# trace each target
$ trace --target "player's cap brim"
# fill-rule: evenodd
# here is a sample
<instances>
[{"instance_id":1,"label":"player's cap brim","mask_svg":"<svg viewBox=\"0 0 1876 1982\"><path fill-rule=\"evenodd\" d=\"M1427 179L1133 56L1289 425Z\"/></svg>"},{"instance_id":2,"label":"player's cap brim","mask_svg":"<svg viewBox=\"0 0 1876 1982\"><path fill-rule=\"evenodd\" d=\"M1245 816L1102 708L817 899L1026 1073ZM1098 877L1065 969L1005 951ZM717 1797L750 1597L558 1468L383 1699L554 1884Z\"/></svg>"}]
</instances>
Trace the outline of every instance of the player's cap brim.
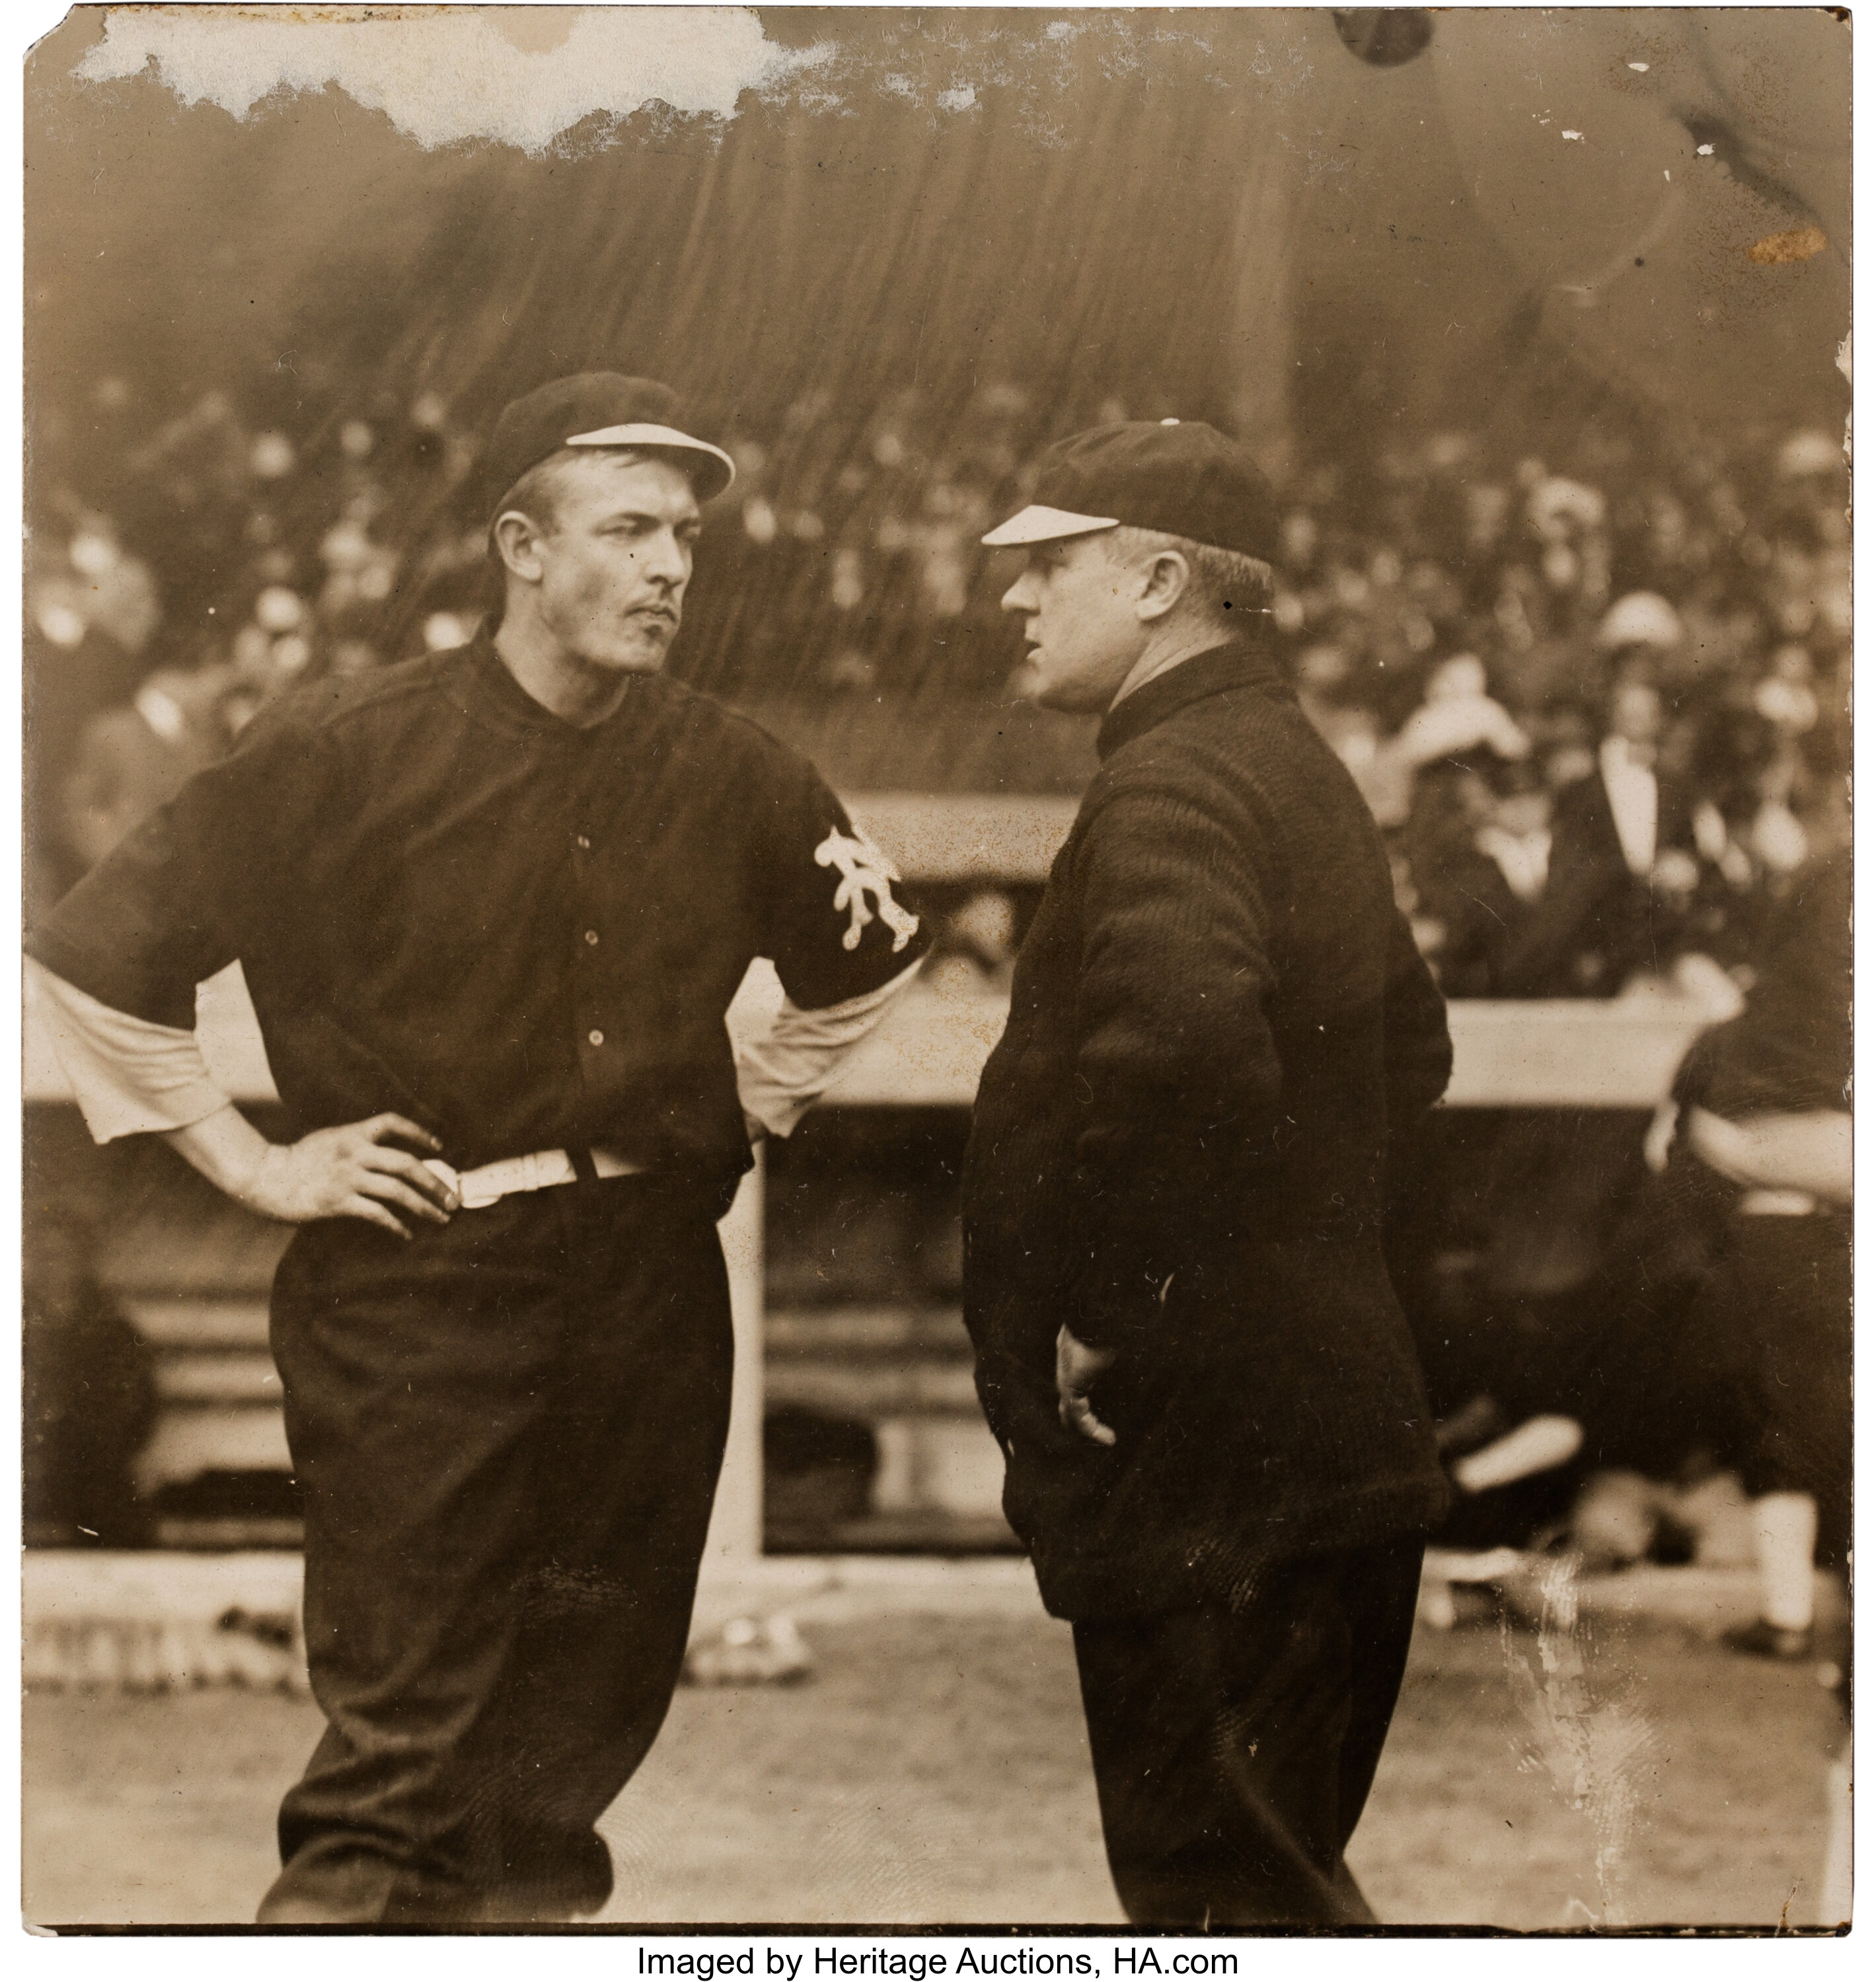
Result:
<instances>
[{"instance_id":1,"label":"player's cap brim","mask_svg":"<svg viewBox=\"0 0 1876 1982\"><path fill-rule=\"evenodd\" d=\"M985 546L998 548L1030 544L1088 534L1117 526L1119 519L1080 514L1033 504L980 539Z\"/></svg>"},{"instance_id":2,"label":"player's cap brim","mask_svg":"<svg viewBox=\"0 0 1876 1982\"><path fill-rule=\"evenodd\" d=\"M733 458L725 451L675 429L648 422L633 422L613 426L569 436L563 445L571 447L649 447L687 452L707 456L720 466L720 479L714 479L714 485L699 492L709 496L718 495L729 486L736 472Z\"/></svg>"}]
</instances>

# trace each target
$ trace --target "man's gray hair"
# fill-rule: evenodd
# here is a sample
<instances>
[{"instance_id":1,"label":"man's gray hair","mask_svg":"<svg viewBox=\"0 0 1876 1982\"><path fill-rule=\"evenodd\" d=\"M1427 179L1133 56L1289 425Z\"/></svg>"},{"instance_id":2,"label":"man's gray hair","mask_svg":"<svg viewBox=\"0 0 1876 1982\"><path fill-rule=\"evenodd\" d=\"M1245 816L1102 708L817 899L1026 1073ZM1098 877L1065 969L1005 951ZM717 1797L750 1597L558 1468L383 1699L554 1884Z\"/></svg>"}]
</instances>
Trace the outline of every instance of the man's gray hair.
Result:
<instances>
[{"instance_id":1,"label":"man's gray hair","mask_svg":"<svg viewBox=\"0 0 1876 1982\"><path fill-rule=\"evenodd\" d=\"M1170 534L1123 525L1107 533L1111 554L1119 560L1167 550L1176 551L1185 559L1192 572L1191 596L1221 621L1230 613L1260 612L1267 608L1274 590L1275 573L1270 563L1245 554Z\"/></svg>"}]
</instances>

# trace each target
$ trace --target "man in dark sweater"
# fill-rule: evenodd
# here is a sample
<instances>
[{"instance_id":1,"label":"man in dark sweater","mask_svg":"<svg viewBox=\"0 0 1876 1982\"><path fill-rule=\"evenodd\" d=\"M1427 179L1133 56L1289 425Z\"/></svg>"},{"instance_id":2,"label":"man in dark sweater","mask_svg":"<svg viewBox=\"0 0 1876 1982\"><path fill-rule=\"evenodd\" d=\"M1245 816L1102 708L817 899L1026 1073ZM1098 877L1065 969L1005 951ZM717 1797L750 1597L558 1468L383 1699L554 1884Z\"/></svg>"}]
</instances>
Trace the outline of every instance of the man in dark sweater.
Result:
<instances>
[{"instance_id":1,"label":"man in dark sweater","mask_svg":"<svg viewBox=\"0 0 1876 1982\"><path fill-rule=\"evenodd\" d=\"M1033 505L984 541L1028 548L1028 566L1002 602L1024 617L1031 695L1045 706L1103 715L1101 760L1018 959L1008 1029L984 1072L966 1166L965 1303L983 1404L1007 1457L1005 1503L1053 1613L1072 1619L1110 1866L1130 1919L1155 1925L1357 1924L1374 1919L1343 1861L1392 1715L1412 1626L1423 1539L1447 1499L1412 1343L1383 1264L1380 1234L1389 1145L1444 1092L1451 1056L1441 1000L1394 904L1383 847L1351 778L1301 714L1260 632L1277 522L1268 490L1242 450L1207 425L1167 422L1097 428L1051 450Z\"/></svg>"}]
</instances>

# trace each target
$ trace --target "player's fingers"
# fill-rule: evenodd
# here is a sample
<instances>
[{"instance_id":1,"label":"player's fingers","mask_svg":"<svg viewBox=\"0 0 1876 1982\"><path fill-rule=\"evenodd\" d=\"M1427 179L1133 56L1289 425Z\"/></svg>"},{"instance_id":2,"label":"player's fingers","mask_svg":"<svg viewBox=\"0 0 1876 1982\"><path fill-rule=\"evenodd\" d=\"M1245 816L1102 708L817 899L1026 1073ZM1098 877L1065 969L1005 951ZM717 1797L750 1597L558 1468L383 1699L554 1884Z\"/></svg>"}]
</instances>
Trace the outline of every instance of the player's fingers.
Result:
<instances>
[{"instance_id":1,"label":"player's fingers","mask_svg":"<svg viewBox=\"0 0 1876 1982\"><path fill-rule=\"evenodd\" d=\"M459 1200L445 1180L419 1158L393 1146L373 1144L359 1152L359 1162L369 1171L397 1176L415 1189L419 1193L446 1213L458 1208Z\"/></svg>"},{"instance_id":2,"label":"player's fingers","mask_svg":"<svg viewBox=\"0 0 1876 1982\"><path fill-rule=\"evenodd\" d=\"M370 1142L382 1143L388 1136L395 1136L412 1142L433 1152L440 1153L442 1145L435 1136L414 1122L396 1112L386 1112L371 1119L362 1126Z\"/></svg>"},{"instance_id":3,"label":"player's fingers","mask_svg":"<svg viewBox=\"0 0 1876 1982\"><path fill-rule=\"evenodd\" d=\"M347 1199L339 1208L339 1215L357 1218L380 1226L408 1241L412 1236L411 1232L391 1211L374 1200L359 1194Z\"/></svg>"},{"instance_id":4,"label":"player's fingers","mask_svg":"<svg viewBox=\"0 0 1876 1982\"><path fill-rule=\"evenodd\" d=\"M366 1170L356 1187L359 1195L399 1207L432 1223L446 1224L449 1221L448 1214L399 1178L378 1170Z\"/></svg>"}]
</instances>

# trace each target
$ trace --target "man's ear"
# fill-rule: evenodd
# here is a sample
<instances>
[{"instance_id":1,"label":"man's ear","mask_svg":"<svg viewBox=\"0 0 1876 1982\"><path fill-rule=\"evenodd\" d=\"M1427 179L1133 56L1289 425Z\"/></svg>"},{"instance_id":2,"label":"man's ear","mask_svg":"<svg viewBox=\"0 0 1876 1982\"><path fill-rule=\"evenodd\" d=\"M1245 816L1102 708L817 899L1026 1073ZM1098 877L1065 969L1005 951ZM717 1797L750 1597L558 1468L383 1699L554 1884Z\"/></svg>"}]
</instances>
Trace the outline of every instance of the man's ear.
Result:
<instances>
[{"instance_id":1,"label":"man's ear","mask_svg":"<svg viewBox=\"0 0 1876 1982\"><path fill-rule=\"evenodd\" d=\"M1157 621L1173 610L1189 589L1192 576L1190 566L1181 552L1169 549L1156 552L1147 572L1135 609L1137 616L1143 622Z\"/></svg>"},{"instance_id":2,"label":"man's ear","mask_svg":"<svg viewBox=\"0 0 1876 1982\"><path fill-rule=\"evenodd\" d=\"M537 549L541 533L531 518L520 510L512 509L503 512L492 526L492 536L505 569L529 582L538 582L542 572Z\"/></svg>"}]
</instances>

